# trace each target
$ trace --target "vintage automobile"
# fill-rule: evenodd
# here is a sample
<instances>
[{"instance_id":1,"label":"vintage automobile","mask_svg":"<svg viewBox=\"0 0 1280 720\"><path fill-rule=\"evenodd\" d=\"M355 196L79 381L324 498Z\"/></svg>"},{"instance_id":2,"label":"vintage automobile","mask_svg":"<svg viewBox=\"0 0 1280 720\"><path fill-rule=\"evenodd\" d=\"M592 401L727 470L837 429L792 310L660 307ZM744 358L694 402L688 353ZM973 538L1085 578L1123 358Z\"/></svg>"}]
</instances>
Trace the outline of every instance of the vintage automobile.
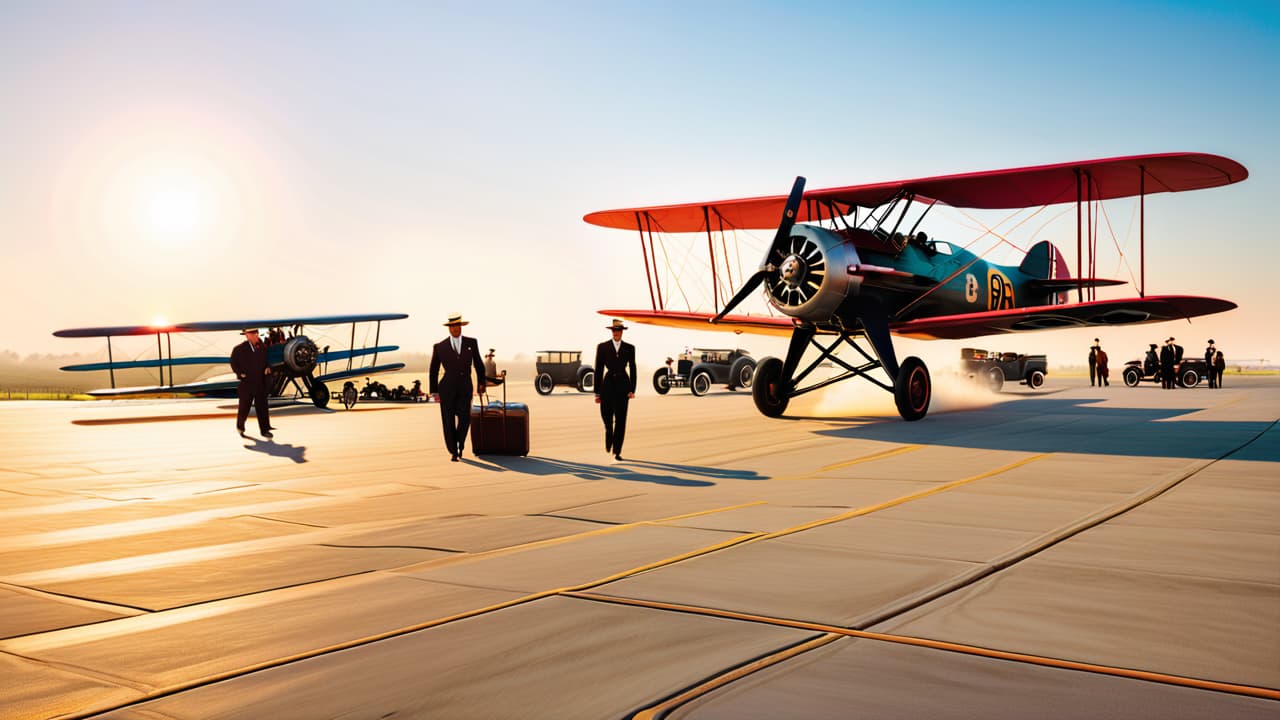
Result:
<instances>
[{"instance_id":1,"label":"vintage automobile","mask_svg":"<svg viewBox=\"0 0 1280 720\"><path fill-rule=\"evenodd\" d=\"M1204 379L1208 377L1208 366L1202 358L1186 358L1174 366L1175 378L1179 386L1190 388L1195 387ZM1140 360L1127 361L1121 375L1127 387L1137 387L1142 381L1160 382L1159 364Z\"/></svg>"},{"instance_id":2,"label":"vintage automobile","mask_svg":"<svg viewBox=\"0 0 1280 720\"><path fill-rule=\"evenodd\" d=\"M970 377L985 383L994 392L998 392L1006 381L1016 381L1036 390L1042 386L1047 375L1047 355L1026 355L1008 352L1002 353L964 347L961 351L962 370Z\"/></svg>"},{"instance_id":3,"label":"vintage automobile","mask_svg":"<svg viewBox=\"0 0 1280 720\"><path fill-rule=\"evenodd\" d=\"M539 350L536 355L535 370L535 390L542 395L549 395L557 385L571 385L581 392L594 392L594 369L590 366L581 364L581 351Z\"/></svg>"},{"instance_id":4,"label":"vintage automobile","mask_svg":"<svg viewBox=\"0 0 1280 720\"><path fill-rule=\"evenodd\" d=\"M680 355L673 368L670 359L665 367L656 371L653 377L653 385L656 392L666 394L671 388L688 386L694 396L704 396L714 384L726 384L729 390L751 387L755 372L756 362L745 349L694 349Z\"/></svg>"}]
</instances>

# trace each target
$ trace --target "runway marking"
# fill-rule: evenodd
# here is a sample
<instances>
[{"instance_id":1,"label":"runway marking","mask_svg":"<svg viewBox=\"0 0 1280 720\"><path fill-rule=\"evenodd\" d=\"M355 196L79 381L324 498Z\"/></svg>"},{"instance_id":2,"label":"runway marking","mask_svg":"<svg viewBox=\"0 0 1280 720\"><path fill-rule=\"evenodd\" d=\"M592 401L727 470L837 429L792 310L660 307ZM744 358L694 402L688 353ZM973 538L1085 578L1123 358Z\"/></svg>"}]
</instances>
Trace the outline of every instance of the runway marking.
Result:
<instances>
[{"instance_id":1,"label":"runway marking","mask_svg":"<svg viewBox=\"0 0 1280 720\"><path fill-rule=\"evenodd\" d=\"M909 445L902 447L896 448L875 453L850 460L826 466L815 471L819 473L827 472L862 463L886 458L910 452L921 449L926 446L920 445Z\"/></svg>"},{"instance_id":2,"label":"runway marking","mask_svg":"<svg viewBox=\"0 0 1280 720\"><path fill-rule=\"evenodd\" d=\"M634 720L654 720L661 717L667 712L716 689L765 668L779 663L792 657L828 644L844 636L837 633L830 633L804 642L755 660L714 677L675 696L638 712L630 717Z\"/></svg>"},{"instance_id":3,"label":"runway marking","mask_svg":"<svg viewBox=\"0 0 1280 720\"><path fill-rule=\"evenodd\" d=\"M1006 660L1062 669L1082 671L1180 686L1276 700L1280 700L1280 690L1221 682L1122 667L1116 667L1008 651L918 637L865 631L818 623L765 616L718 609L579 592L565 592L566 596L582 599L737 620L921 647L995 659ZM729 681L721 676L683 693L687 700L710 691ZM657 716L636 714L636 718ZM733 680L749 673L740 672ZM765 663L755 669L759 669L774 663ZM662 712L676 705L661 708Z\"/></svg>"},{"instance_id":4,"label":"runway marking","mask_svg":"<svg viewBox=\"0 0 1280 720\"><path fill-rule=\"evenodd\" d=\"M859 508L827 518L823 518L789 528L763 534L760 539L770 539L845 520L875 512L919 499L1015 469L1051 455L1051 453L1041 453L1003 466L987 472L947 483L906 495L874 505Z\"/></svg>"}]
</instances>

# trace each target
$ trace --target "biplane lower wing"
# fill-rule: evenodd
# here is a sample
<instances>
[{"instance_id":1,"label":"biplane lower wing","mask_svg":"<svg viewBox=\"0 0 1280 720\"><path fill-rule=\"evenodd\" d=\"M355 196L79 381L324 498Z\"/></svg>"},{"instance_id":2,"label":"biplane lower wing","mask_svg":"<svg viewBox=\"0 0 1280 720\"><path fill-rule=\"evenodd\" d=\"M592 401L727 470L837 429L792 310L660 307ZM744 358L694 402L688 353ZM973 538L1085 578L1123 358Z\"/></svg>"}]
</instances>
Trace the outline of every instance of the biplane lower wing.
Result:
<instances>
[{"instance_id":1,"label":"biplane lower wing","mask_svg":"<svg viewBox=\"0 0 1280 720\"><path fill-rule=\"evenodd\" d=\"M709 322L715 315L708 313L642 310L600 310L600 314L637 323L690 330L713 331L724 331L790 337L795 326L790 318L738 315L728 315L716 324Z\"/></svg>"},{"instance_id":2,"label":"biplane lower wing","mask_svg":"<svg viewBox=\"0 0 1280 720\"><path fill-rule=\"evenodd\" d=\"M1175 295L1106 300L933 317L890 324L890 331L898 335L920 339L960 339L1013 332L1093 326L1108 326L1159 322L1184 319L1227 311L1237 307L1235 303L1217 298Z\"/></svg>"},{"instance_id":3,"label":"biplane lower wing","mask_svg":"<svg viewBox=\"0 0 1280 720\"><path fill-rule=\"evenodd\" d=\"M176 394L198 396L229 396L234 395L238 386L238 380L230 375L231 379L223 379L215 378L203 381L174 385L142 386L98 389L89 391L87 394L94 397L131 397L136 396Z\"/></svg>"},{"instance_id":4,"label":"biplane lower wing","mask_svg":"<svg viewBox=\"0 0 1280 720\"><path fill-rule=\"evenodd\" d=\"M1054 305L933 317L889 324L893 334L916 339L961 339L1014 332L1093 326L1107 326L1148 323L1185 319L1227 311L1237 307L1235 303L1217 298L1177 295L1107 300L1061 305ZM632 322L691 330L722 331L790 337L795 325L790 318L736 315L728 315L716 324L709 322L715 315L708 313L641 310L601 310L600 314L624 319Z\"/></svg>"},{"instance_id":5,"label":"biplane lower wing","mask_svg":"<svg viewBox=\"0 0 1280 720\"><path fill-rule=\"evenodd\" d=\"M406 365L403 363L392 363L382 365L360 368L359 367L335 372L322 375L316 377L317 381L326 383L337 380L343 380L351 378L402 370Z\"/></svg>"}]
</instances>

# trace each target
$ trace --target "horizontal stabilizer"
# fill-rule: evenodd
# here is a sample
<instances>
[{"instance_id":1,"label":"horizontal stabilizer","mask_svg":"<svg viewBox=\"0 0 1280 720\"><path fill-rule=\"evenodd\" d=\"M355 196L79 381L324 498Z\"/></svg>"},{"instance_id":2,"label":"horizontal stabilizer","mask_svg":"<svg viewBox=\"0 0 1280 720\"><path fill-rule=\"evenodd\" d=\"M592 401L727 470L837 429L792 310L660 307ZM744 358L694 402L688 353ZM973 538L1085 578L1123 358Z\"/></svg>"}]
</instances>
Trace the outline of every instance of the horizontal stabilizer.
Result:
<instances>
[{"instance_id":1,"label":"horizontal stabilizer","mask_svg":"<svg viewBox=\"0 0 1280 720\"><path fill-rule=\"evenodd\" d=\"M1113 279L1091 278L1054 278L1050 279L1029 280L1027 284L1030 289L1044 291L1057 291L1072 290L1079 287L1090 288L1125 285L1126 281Z\"/></svg>"},{"instance_id":2,"label":"horizontal stabilizer","mask_svg":"<svg viewBox=\"0 0 1280 720\"><path fill-rule=\"evenodd\" d=\"M238 385L238 380L234 379L214 379L177 385L143 386L92 390L88 394L94 397L126 397L144 395L170 394L209 395L221 395L234 393Z\"/></svg>"}]
</instances>

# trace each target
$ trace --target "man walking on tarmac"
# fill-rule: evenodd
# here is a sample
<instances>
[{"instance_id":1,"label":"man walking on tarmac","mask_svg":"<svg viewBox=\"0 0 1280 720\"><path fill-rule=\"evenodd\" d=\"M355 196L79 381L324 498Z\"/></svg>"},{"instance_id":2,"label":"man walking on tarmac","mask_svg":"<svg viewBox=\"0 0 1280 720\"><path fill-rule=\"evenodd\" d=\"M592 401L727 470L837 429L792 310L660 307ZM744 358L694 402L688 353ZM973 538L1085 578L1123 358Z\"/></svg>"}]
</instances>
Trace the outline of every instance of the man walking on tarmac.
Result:
<instances>
[{"instance_id":1,"label":"man walking on tarmac","mask_svg":"<svg viewBox=\"0 0 1280 720\"><path fill-rule=\"evenodd\" d=\"M445 324L449 329L449 337L434 345L429 371L429 391L433 400L440 404L444 441L451 455L451 461L457 462L463 451L470 423L472 391L482 394L486 387L484 370L476 339L462 336L462 326L469 323L456 313L449 316ZM471 369L475 370L476 384L472 390ZM437 378L438 371L443 367L443 378Z\"/></svg>"},{"instance_id":2,"label":"man walking on tarmac","mask_svg":"<svg viewBox=\"0 0 1280 720\"><path fill-rule=\"evenodd\" d=\"M615 319L605 328L612 332L612 340L598 344L595 362L595 383L596 403L601 405L601 416L604 424L606 452L613 452L616 461L624 460L621 453L624 441L629 400L634 398L637 382L637 376L634 345L622 341L622 332L627 329L622 320Z\"/></svg>"},{"instance_id":3,"label":"man walking on tarmac","mask_svg":"<svg viewBox=\"0 0 1280 720\"><path fill-rule=\"evenodd\" d=\"M238 379L237 393L239 402L237 416L236 429L243 438L246 432L245 425L250 405L254 406L261 435L269 440L273 437L269 420L269 406L268 399L271 371L267 358L267 346L259 340L259 332L257 328L247 328L240 333L246 337L245 341L234 348L230 357L230 364Z\"/></svg>"}]
</instances>

